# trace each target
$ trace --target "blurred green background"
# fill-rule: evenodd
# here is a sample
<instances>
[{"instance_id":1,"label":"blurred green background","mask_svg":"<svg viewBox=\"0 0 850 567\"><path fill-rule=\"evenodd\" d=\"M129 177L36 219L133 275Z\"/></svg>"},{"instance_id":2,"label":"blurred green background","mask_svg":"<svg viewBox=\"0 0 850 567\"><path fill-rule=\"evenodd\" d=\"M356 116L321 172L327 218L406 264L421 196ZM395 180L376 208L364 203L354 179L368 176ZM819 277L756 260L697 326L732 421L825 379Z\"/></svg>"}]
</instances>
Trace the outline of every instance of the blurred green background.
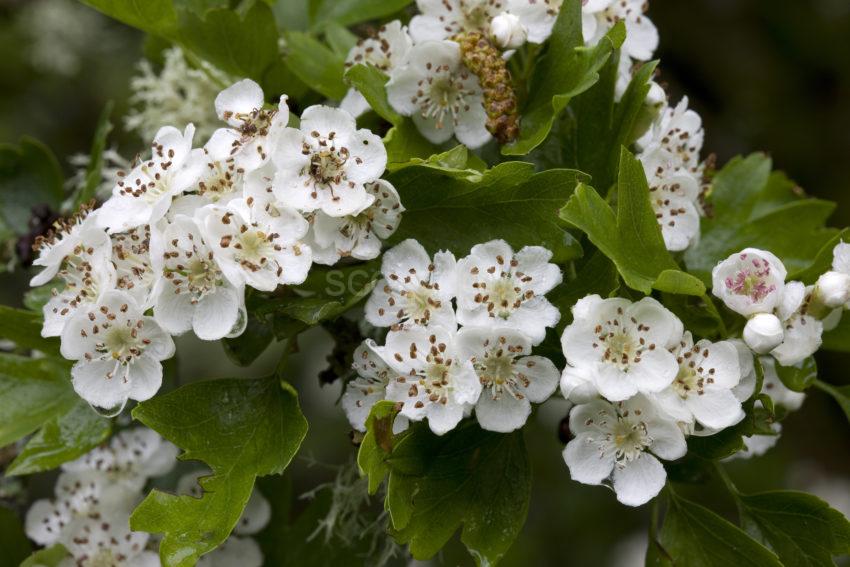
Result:
<instances>
[{"instance_id":1,"label":"blurred green background","mask_svg":"<svg viewBox=\"0 0 850 567\"><path fill-rule=\"evenodd\" d=\"M810 194L840 203L831 224L850 227L850 1L838 0L651 0L649 15L660 30L661 81L667 84L674 100L686 94L703 118L706 130L706 153L715 152L721 165L734 155L762 150L772 155L776 164ZM0 143L15 143L25 134L45 142L59 157L69 176L73 173L67 157L88 151L100 111L107 100L115 100L115 119L126 113L130 77L144 51L142 35L69 0L0 0ZM609 490L573 484L561 458L557 424L567 411L563 401L552 400L536 413L526 434L535 472L534 496L525 530L503 563L508 566L618 566L642 564L648 512L620 507ZM850 515L850 428L837 406L823 395L813 391L802 410L788 417L778 447L762 458L730 464L730 471L743 490L789 487L814 491ZM338 465L349 464L354 452L346 423L337 404L340 383L322 387L316 377L332 347L328 333L319 328L300 338L301 353L294 356L299 391L311 428L301 454L285 482L296 496L334 477ZM258 375L274 366L280 347L273 347L252 368L240 369L229 363L220 346L182 337L169 387L192 380L235 375ZM732 505L712 480L684 491L714 508L732 514ZM850 357L822 354L817 357L824 381L845 384ZM28 277L19 272L0 275L0 300L18 305ZM123 132L119 120L109 142L125 157L132 157L146 145L133 134ZM456 540L432 565L468 565L473 563ZM34 482L29 488L33 495L50 491L49 481ZM314 555L300 565L326 565L328 557ZM299 499L293 506L296 512L307 504Z\"/></svg>"}]
</instances>

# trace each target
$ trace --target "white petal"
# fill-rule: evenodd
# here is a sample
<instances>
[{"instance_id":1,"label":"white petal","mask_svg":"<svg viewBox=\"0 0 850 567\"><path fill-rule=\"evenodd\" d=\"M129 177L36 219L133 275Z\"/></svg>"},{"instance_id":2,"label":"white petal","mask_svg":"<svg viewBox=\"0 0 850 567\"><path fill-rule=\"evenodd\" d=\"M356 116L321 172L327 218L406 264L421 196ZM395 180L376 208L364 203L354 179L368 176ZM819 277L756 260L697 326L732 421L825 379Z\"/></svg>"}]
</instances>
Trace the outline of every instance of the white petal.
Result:
<instances>
[{"instance_id":1,"label":"white petal","mask_svg":"<svg viewBox=\"0 0 850 567\"><path fill-rule=\"evenodd\" d=\"M458 140L471 149L479 148L491 140L492 136L486 127L487 115L483 105L479 99L473 97L468 101L469 105L469 110L465 110L459 113L456 119L454 127L454 133Z\"/></svg>"},{"instance_id":2,"label":"white petal","mask_svg":"<svg viewBox=\"0 0 850 567\"><path fill-rule=\"evenodd\" d=\"M628 399L637 394L639 390L634 381L630 375L621 371L611 364L600 364L598 366L598 371L595 376L595 384L601 395L608 400L613 401L620 401Z\"/></svg>"},{"instance_id":3,"label":"white petal","mask_svg":"<svg viewBox=\"0 0 850 567\"><path fill-rule=\"evenodd\" d=\"M475 407L476 418L481 427L486 430L504 433L513 431L523 426L531 412L531 405L527 399L518 399L506 393L495 400L489 389L485 389L479 399Z\"/></svg>"},{"instance_id":4,"label":"white petal","mask_svg":"<svg viewBox=\"0 0 850 567\"><path fill-rule=\"evenodd\" d=\"M240 126L243 121L231 115L235 113L242 114L249 114L253 111L263 109L264 95L261 87L255 82L250 79L243 79L219 93L215 100L215 107L218 117L234 126Z\"/></svg>"},{"instance_id":5,"label":"white petal","mask_svg":"<svg viewBox=\"0 0 850 567\"><path fill-rule=\"evenodd\" d=\"M666 473L660 462L650 454L643 453L636 459L626 464L623 468L615 467L613 477L613 484L619 502L630 506L641 506L656 496L662 489L666 481Z\"/></svg>"},{"instance_id":6,"label":"white petal","mask_svg":"<svg viewBox=\"0 0 850 567\"><path fill-rule=\"evenodd\" d=\"M154 309L154 318L161 327L174 335L179 335L188 331L192 328L192 320L195 308L192 304L188 293L175 294L171 286L159 284L160 290L155 300Z\"/></svg>"},{"instance_id":7,"label":"white petal","mask_svg":"<svg viewBox=\"0 0 850 567\"><path fill-rule=\"evenodd\" d=\"M560 374L557 368L552 361L547 358L540 356L530 356L521 358L516 362L517 370L527 377L530 382L528 387L522 387L521 391L530 402L541 403L547 399L553 394L559 383Z\"/></svg>"},{"instance_id":8,"label":"white petal","mask_svg":"<svg viewBox=\"0 0 850 567\"><path fill-rule=\"evenodd\" d=\"M445 405L437 403L427 404L426 411L429 426L432 432L437 435L442 435L453 429L460 421L463 417L464 409L462 405L450 403Z\"/></svg>"},{"instance_id":9,"label":"white petal","mask_svg":"<svg viewBox=\"0 0 850 567\"><path fill-rule=\"evenodd\" d=\"M741 404L730 390L722 389L711 389L707 388L702 395L692 395L688 397L685 403L700 423L707 427L715 429L726 428L739 422L744 416Z\"/></svg>"},{"instance_id":10,"label":"white petal","mask_svg":"<svg viewBox=\"0 0 850 567\"><path fill-rule=\"evenodd\" d=\"M138 401L144 401L150 399L160 388L162 381L162 368L161 363L148 356L141 356L132 363L129 378L129 388L127 394L129 398Z\"/></svg>"},{"instance_id":11,"label":"white petal","mask_svg":"<svg viewBox=\"0 0 850 567\"><path fill-rule=\"evenodd\" d=\"M365 183L377 180L383 173L386 167L387 155L383 142L380 137L365 129L361 129L355 133L349 147L350 155L349 162L350 166L346 170L348 178L355 183Z\"/></svg>"},{"instance_id":12,"label":"white petal","mask_svg":"<svg viewBox=\"0 0 850 567\"><path fill-rule=\"evenodd\" d=\"M598 485L610 475L614 466L614 456L612 452L602 453L592 433L581 433L568 443L563 451L563 457L570 471L571 478L578 482L591 485Z\"/></svg>"},{"instance_id":13,"label":"white petal","mask_svg":"<svg viewBox=\"0 0 850 567\"><path fill-rule=\"evenodd\" d=\"M72 384L76 393L90 404L105 409L111 409L123 405L129 397L131 384L124 381L124 374L121 370L121 366L114 361L108 360L95 360L90 362L82 361L76 363L72 369ZM113 372L111 379L107 376Z\"/></svg>"},{"instance_id":14,"label":"white petal","mask_svg":"<svg viewBox=\"0 0 850 567\"><path fill-rule=\"evenodd\" d=\"M239 316L240 298L242 290L227 286L220 286L214 292L203 297L196 306L193 317L193 328L196 335L203 340L218 340L229 334L236 323Z\"/></svg>"}]
</instances>

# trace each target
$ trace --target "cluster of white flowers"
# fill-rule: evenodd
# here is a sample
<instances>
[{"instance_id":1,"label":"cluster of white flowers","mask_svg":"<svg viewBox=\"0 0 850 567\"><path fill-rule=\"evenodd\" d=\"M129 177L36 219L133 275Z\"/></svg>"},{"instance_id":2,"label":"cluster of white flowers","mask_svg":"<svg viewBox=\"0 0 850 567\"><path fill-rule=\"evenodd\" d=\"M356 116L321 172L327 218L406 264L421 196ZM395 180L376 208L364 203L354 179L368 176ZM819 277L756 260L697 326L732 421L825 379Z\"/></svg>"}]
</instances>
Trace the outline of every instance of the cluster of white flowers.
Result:
<instances>
[{"instance_id":1,"label":"cluster of white flowers","mask_svg":"<svg viewBox=\"0 0 850 567\"><path fill-rule=\"evenodd\" d=\"M611 482L619 501L632 506L644 504L660 491L666 481L666 472L658 459L674 460L686 455L686 434L708 435L738 423L744 416L740 402L751 395L734 391L752 364L752 355L745 349L740 349L731 341L695 341L677 317L654 299L648 297L634 303L622 298L605 299L592 295L579 300L572 309L573 321L564 331L561 344L568 364L561 377L561 392L576 405L570 413L570 428L575 437L564 450L564 458L574 480L588 484Z\"/></svg>"},{"instance_id":2,"label":"cluster of white flowers","mask_svg":"<svg viewBox=\"0 0 850 567\"><path fill-rule=\"evenodd\" d=\"M76 362L72 371L74 389L89 403L103 409L120 411L129 399L143 401L156 394L162 379L161 361L175 353L172 337L191 330L202 339L213 340L240 335L246 326L245 286L272 292L277 286L303 283L313 262L332 265L345 256L368 260L379 255L382 241L396 230L403 210L393 185L381 179L387 159L381 138L366 130L357 130L353 116L343 110L318 105L305 109L298 128L287 127L289 116L285 95L274 108L265 108L263 92L255 82L245 79L222 91L215 100L216 113L228 126L217 129L203 147L193 148L194 127L190 124L182 131L167 125L156 133L149 157L138 162L129 172L121 173L109 199L98 209L85 208L36 243L40 254L33 264L44 269L30 281L33 286L52 283L54 295L44 308L43 336L61 336L61 355Z\"/></svg>"},{"instance_id":3,"label":"cluster of white flowers","mask_svg":"<svg viewBox=\"0 0 850 567\"><path fill-rule=\"evenodd\" d=\"M63 544L70 555L59 564L63 567L94 567L105 565L120 567L158 567L160 563L157 553L149 549L151 541L149 533L129 531L129 515L142 497L142 490L149 479L167 474L176 464L177 448L147 428L137 428L123 431L113 437L109 444L96 448L77 460L64 464L56 482L54 498L35 501L26 515L26 534L37 544L45 546Z\"/></svg>"},{"instance_id":4,"label":"cluster of white flowers","mask_svg":"<svg viewBox=\"0 0 850 567\"><path fill-rule=\"evenodd\" d=\"M381 279L366 305L366 320L373 325L390 328L384 347L369 339L354 352L354 368L360 376L348 384L342 403L353 428L363 431L370 408L382 398L400 403L400 417L395 424L396 430L406 427L407 420L417 421L427 418L431 430L438 435L448 432L473 411L482 429L507 433L523 426L531 410L531 403L541 403L556 390L559 371L549 359L531 354L531 349L543 340L547 328L556 325L561 314L544 296L562 281L561 269L549 262L552 253L539 246L528 246L515 253L507 243L497 240L474 246L469 256L457 261L450 252L438 252L432 259L419 243L409 239L384 254Z\"/></svg>"}]
</instances>

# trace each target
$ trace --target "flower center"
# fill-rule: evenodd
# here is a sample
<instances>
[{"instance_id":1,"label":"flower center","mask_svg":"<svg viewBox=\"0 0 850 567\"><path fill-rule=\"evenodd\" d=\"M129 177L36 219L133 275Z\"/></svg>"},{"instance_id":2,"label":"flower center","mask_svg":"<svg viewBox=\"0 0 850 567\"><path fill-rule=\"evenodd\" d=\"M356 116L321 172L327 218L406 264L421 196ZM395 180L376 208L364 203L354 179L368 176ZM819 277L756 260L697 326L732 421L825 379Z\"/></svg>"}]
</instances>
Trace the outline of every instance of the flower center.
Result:
<instances>
[{"instance_id":1,"label":"flower center","mask_svg":"<svg viewBox=\"0 0 850 567\"><path fill-rule=\"evenodd\" d=\"M122 558L115 556L111 549L99 549L96 554L83 561L83 565L86 567L119 567L121 563Z\"/></svg>"},{"instance_id":2,"label":"flower center","mask_svg":"<svg viewBox=\"0 0 850 567\"><path fill-rule=\"evenodd\" d=\"M755 302L759 302L776 289L776 285L768 283L771 272L770 264L766 261L754 257L751 261L751 266L747 266L740 269L732 276L725 278L725 284L728 290L735 294L748 297ZM747 256L745 253L740 256L740 260L746 260Z\"/></svg>"},{"instance_id":3,"label":"flower center","mask_svg":"<svg viewBox=\"0 0 850 567\"><path fill-rule=\"evenodd\" d=\"M317 184L326 185L333 183L339 185L345 178L345 165L349 157L349 152L347 148L342 147L337 150L333 145L330 148L321 150L312 154L309 168L309 174Z\"/></svg>"},{"instance_id":4,"label":"flower center","mask_svg":"<svg viewBox=\"0 0 850 567\"><path fill-rule=\"evenodd\" d=\"M242 170L236 169L233 159L228 159L223 165L222 162L210 163L208 173L202 180L198 182L198 194L206 197L216 202L233 193L236 185L237 175L241 174Z\"/></svg>"},{"instance_id":5,"label":"flower center","mask_svg":"<svg viewBox=\"0 0 850 567\"><path fill-rule=\"evenodd\" d=\"M130 363L143 352L144 346L138 335L138 329L134 326L112 326L106 330L103 336L103 342L97 345L97 352L109 357L124 364Z\"/></svg>"},{"instance_id":6,"label":"flower center","mask_svg":"<svg viewBox=\"0 0 850 567\"><path fill-rule=\"evenodd\" d=\"M434 293L432 289L424 285L420 285L416 290L402 292L406 299L405 314L417 324L426 324L430 319L432 309L439 309L442 305L441 301L433 297Z\"/></svg>"},{"instance_id":7,"label":"flower center","mask_svg":"<svg viewBox=\"0 0 850 567\"><path fill-rule=\"evenodd\" d=\"M455 123L460 112L470 110L464 98L471 93L465 91L461 82L452 76L448 66L436 68L438 75L419 80L419 89L413 99L413 103L419 105L422 118L435 120L437 129L443 129L447 117Z\"/></svg>"},{"instance_id":8,"label":"flower center","mask_svg":"<svg viewBox=\"0 0 850 567\"><path fill-rule=\"evenodd\" d=\"M626 418L619 417L607 437L608 440L612 445L615 452L615 459L619 466L632 461L639 457L652 442L652 438L648 434L646 426L642 421L634 422Z\"/></svg>"},{"instance_id":9,"label":"flower center","mask_svg":"<svg viewBox=\"0 0 850 567\"><path fill-rule=\"evenodd\" d=\"M218 286L223 284L221 272L213 260L211 252L200 253L196 246L191 251L171 252L166 252L167 264L163 271L163 276L173 284L175 294L189 293L193 304L197 303L207 294L215 292Z\"/></svg>"},{"instance_id":10,"label":"flower center","mask_svg":"<svg viewBox=\"0 0 850 567\"><path fill-rule=\"evenodd\" d=\"M648 350L654 350L656 345L647 341L644 335L650 330L649 326L638 322L635 318L625 319L623 309L619 308L617 317L596 326L595 330L596 338L592 345L594 349L599 349L603 351L602 357L603 361L614 365L623 372L627 373L631 365L640 363L643 353Z\"/></svg>"},{"instance_id":11,"label":"flower center","mask_svg":"<svg viewBox=\"0 0 850 567\"><path fill-rule=\"evenodd\" d=\"M488 312L503 319L507 319L513 312L521 306L524 296L520 287L515 282L512 276L508 275L501 278L494 283L489 293L490 299L488 306Z\"/></svg>"}]
</instances>

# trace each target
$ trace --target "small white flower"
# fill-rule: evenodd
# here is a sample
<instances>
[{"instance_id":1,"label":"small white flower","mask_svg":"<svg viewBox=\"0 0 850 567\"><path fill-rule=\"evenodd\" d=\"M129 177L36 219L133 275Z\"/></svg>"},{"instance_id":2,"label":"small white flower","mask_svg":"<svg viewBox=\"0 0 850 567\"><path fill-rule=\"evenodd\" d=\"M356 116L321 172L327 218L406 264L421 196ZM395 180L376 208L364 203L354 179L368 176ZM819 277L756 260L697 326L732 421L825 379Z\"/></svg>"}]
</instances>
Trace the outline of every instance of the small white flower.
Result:
<instances>
[{"instance_id":1,"label":"small white flower","mask_svg":"<svg viewBox=\"0 0 850 567\"><path fill-rule=\"evenodd\" d=\"M205 242L200 229L193 219L179 214L172 223L162 223L151 232L151 254L155 272L161 275L156 284L153 294L154 316L159 324L171 334L181 334L192 329L197 336L205 340L216 340L232 334L237 335L241 333L238 323L244 319L244 288L230 282L224 275L215 258L211 247Z\"/></svg>"},{"instance_id":2,"label":"small white flower","mask_svg":"<svg viewBox=\"0 0 850 567\"><path fill-rule=\"evenodd\" d=\"M649 186L651 203L660 227L667 249L673 251L683 251L698 240L700 232L700 219L697 205L700 189L698 180L686 171L676 169L673 155L660 147L656 147L651 151L638 156L644 168Z\"/></svg>"},{"instance_id":3,"label":"small white flower","mask_svg":"<svg viewBox=\"0 0 850 567\"><path fill-rule=\"evenodd\" d=\"M404 63L413 44L406 27L402 25L400 21L394 20L378 29L374 37L362 39L349 51L345 63L346 69L358 64L370 64L388 74L393 69ZM339 107L357 117L370 109L368 102L356 89L350 88Z\"/></svg>"},{"instance_id":4,"label":"small white flower","mask_svg":"<svg viewBox=\"0 0 850 567\"><path fill-rule=\"evenodd\" d=\"M509 13L502 13L492 19L489 30L490 37L497 46L503 49L517 49L525 43L527 39L528 33L525 27L516 15Z\"/></svg>"},{"instance_id":5,"label":"small white flower","mask_svg":"<svg viewBox=\"0 0 850 567\"><path fill-rule=\"evenodd\" d=\"M777 309L777 314L782 322L784 330L783 342L769 353L783 366L794 366L815 353L822 343L823 323L808 312L812 299L814 286L805 287L801 282L793 281L785 285L781 303Z\"/></svg>"},{"instance_id":6,"label":"small white flower","mask_svg":"<svg viewBox=\"0 0 850 567\"><path fill-rule=\"evenodd\" d=\"M386 349L377 345L373 340L367 339L354 351L352 368L356 371L358 376L348 383L341 400L341 404L352 428L358 431L365 432L367 418L373 406L378 402L386 398L386 389L390 380L395 377L394 373L383 358ZM408 420L403 416L397 416L393 425L393 432L397 433L407 428Z\"/></svg>"},{"instance_id":7,"label":"small white flower","mask_svg":"<svg viewBox=\"0 0 850 567\"><path fill-rule=\"evenodd\" d=\"M554 326L560 318L560 312L544 296L562 281L562 275L558 266L549 262L552 256L551 251L539 246L527 246L515 253L504 240L495 240L473 246L469 256L457 261L457 284L458 320L460 324L487 327L509 327L522 331L531 338L534 344L539 344L545 337L546 328Z\"/></svg>"},{"instance_id":8,"label":"small white flower","mask_svg":"<svg viewBox=\"0 0 850 567\"><path fill-rule=\"evenodd\" d=\"M383 174L387 161L387 155L381 138L366 129L357 129L353 116L344 110L321 106L311 106L302 113L300 129L284 128L272 159L278 170L274 180L274 188L280 200L303 211L321 210L332 217L357 214L372 203L373 198L363 185L376 181Z\"/></svg>"},{"instance_id":9,"label":"small white flower","mask_svg":"<svg viewBox=\"0 0 850 567\"><path fill-rule=\"evenodd\" d=\"M152 265L150 254L150 228L147 224L111 236L112 250L112 262L115 267L116 277L116 288L127 293L133 297L139 306L145 309L151 305L151 292L157 277Z\"/></svg>"},{"instance_id":10,"label":"small white flower","mask_svg":"<svg viewBox=\"0 0 850 567\"><path fill-rule=\"evenodd\" d=\"M796 411L801 407L805 399L805 393L793 391L786 387L780 379L776 369L776 363L774 359L763 355L760 359L764 373L764 378L761 392L769 395L772 399L775 405L781 406L790 411Z\"/></svg>"},{"instance_id":11,"label":"small white flower","mask_svg":"<svg viewBox=\"0 0 850 567\"><path fill-rule=\"evenodd\" d=\"M754 357L752 350L746 344L743 340L737 339L730 339L726 341L730 343L736 348L741 376L741 380L731 391L741 403L751 398L754 393L757 379L755 370Z\"/></svg>"},{"instance_id":12,"label":"small white flower","mask_svg":"<svg viewBox=\"0 0 850 567\"><path fill-rule=\"evenodd\" d=\"M766 354L781 344L784 339L784 331L782 321L775 315L771 313L757 313L748 320L743 331L743 337L744 341L755 353L762 354Z\"/></svg>"},{"instance_id":13,"label":"small white flower","mask_svg":"<svg viewBox=\"0 0 850 567\"><path fill-rule=\"evenodd\" d=\"M366 304L365 317L368 322L379 327L387 327L403 323L418 325L439 325L451 329L456 328L455 315L451 302L455 294L456 264L454 256L449 252L437 252L432 262L424 248L416 240L408 239L385 253L382 260L381 276Z\"/></svg>"},{"instance_id":14,"label":"small white flower","mask_svg":"<svg viewBox=\"0 0 850 567\"><path fill-rule=\"evenodd\" d=\"M491 20L502 12L502 2L494 0L417 0L417 6L420 13L412 18L410 24L410 33L416 44L431 40L440 40L449 39L462 32L478 32L487 34Z\"/></svg>"},{"instance_id":15,"label":"small white flower","mask_svg":"<svg viewBox=\"0 0 850 567\"><path fill-rule=\"evenodd\" d=\"M264 291L272 291L279 285L303 283L312 263L311 249L298 240L306 234L308 227L307 221L294 210L287 211L282 215L270 216L262 206L251 207L245 199L231 201L226 207L215 205L205 207L199 212L198 221L225 277L238 286L246 285Z\"/></svg>"},{"instance_id":16,"label":"small white flower","mask_svg":"<svg viewBox=\"0 0 850 567\"><path fill-rule=\"evenodd\" d=\"M630 506L640 506L655 497L663 487L666 480L666 472L658 459L675 460L685 455L687 448L683 433L675 422L664 418L656 412L649 401L642 396L637 396L626 401L615 404L600 400L574 407L570 414L570 429L576 436L564 449L563 456L573 479L584 484L598 485L609 479L620 502Z\"/></svg>"},{"instance_id":17,"label":"small white flower","mask_svg":"<svg viewBox=\"0 0 850 567\"><path fill-rule=\"evenodd\" d=\"M596 295L590 295L578 301L573 308L574 320L565 330L561 340L562 346L568 365L562 376L561 386L565 397L569 397L575 387L587 388L585 383L576 383L577 377L591 383L602 396L611 401L625 400L639 393L657 393L671 385L679 372L679 364L669 349L679 344L683 335L683 325L679 319L655 300L648 297L634 303L622 298L603 299Z\"/></svg>"},{"instance_id":18,"label":"small white flower","mask_svg":"<svg viewBox=\"0 0 850 567\"><path fill-rule=\"evenodd\" d=\"M218 94L215 100L215 109L220 119L228 123L232 127L219 129L214 133L207 146L210 153L217 156L226 152L234 161L237 168L247 172L253 171L268 162L269 158L275 151L278 139L288 122L289 114L286 95L280 97L277 109L264 109L265 98L261 87L255 82L249 79L244 79L232 85Z\"/></svg>"},{"instance_id":19,"label":"small white flower","mask_svg":"<svg viewBox=\"0 0 850 567\"><path fill-rule=\"evenodd\" d=\"M846 274L850 274L850 243L841 242L835 246L833 250L833 259L832 266L833 270Z\"/></svg>"},{"instance_id":20,"label":"small white flower","mask_svg":"<svg viewBox=\"0 0 850 567\"><path fill-rule=\"evenodd\" d=\"M414 421L419 421L427 417L430 429L437 435L441 435L454 428L464 416L465 412L477 402L482 388L471 361L465 358L458 352L455 331L433 326L428 328L417 327L389 332L386 341L385 359L395 373L387 388L387 399L403 403L400 414Z\"/></svg>"},{"instance_id":21,"label":"small white flower","mask_svg":"<svg viewBox=\"0 0 850 567\"><path fill-rule=\"evenodd\" d=\"M157 553L145 549L151 535L144 532L132 532L129 528L129 511L124 512L106 512L94 516L77 518L67 528L69 535L68 540L63 543L73 558L64 560L58 565L61 567L100 567L104 566L115 567L159 567L160 561Z\"/></svg>"},{"instance_id":22,"label":"small white flower","mask_svg":"<svg viewBox=\"0 0 850 567\"><path fill-rule=\"evenodd\" d=\"M66 324L61 337L61 353L67 359L77 361L71 371L73 387L78 394L90 404L105 409L122 408L128 399L143 401L153 396L160 387L162 379L161 361L174 355L174 344L170 336L150 317L145 316L131 295L118 291L105 292L97 303L78 310Z\"/></svg>"},{"instance_id":23,"label":"small white flower","mask_svg":"<svg viewBox=\"0 0 850 567\"><path fill-rule=\"evenodd\" d=\"M120 486L131 492L138 492L143 488L148 479L164 475L171 471L176 464L178 450L176 446L165 440L153 430L143 427L136 427L122 431L113 437L108 445L99 446L80 458L62 465L63 470L81 474L104 475L111 485Z\"/></svg>"},{"instance_id":24,"label":"small white flower","mask_svg":"<svg viewBox=\"0 0 850 567\"><path fill-rule=\"evenodd\" d=\"M815 287L815 293L817 298L826 306L830 308L837 308L842 307L850 301L850 274L834 271L828 271L820 276Z\"/></svg>"},{"instance_id":25,"label":"small white flower","mask_svg":"<svg viewBox=\"0 0 850 567\"><path fill-rule=\"evenodd\" d=\"M108 229L110 233L122 232L147 224L153 224L165 215L172 202L172 198L178 196L191 186L197 179L199 172L197 167L185 167L191 151L194 128L190 123L183 133L171 126L162 127L157 134L152 145L152 154L150 158L141 162L117 183L113 190L112 195L102 206L97 217L98 226Z\"/></svg>"},{"instance_id":26,"label":"small white flower","mask_svg":"<svg viewBox=\"0 0 850 567\"><path fill-rule=\"evenodd\" d=\"M659 146L674 156L678 167L692 173L698 180L702 175L702 168L700 160L700 154L704 141L704 131L701 118L696 112L688 108L688 100L685 96L676 107L667 106L661 111L657 119L644 135L636 142L639 148L647 152L654 146Z\"/></svg>"},{"instance_id":27,"label":"small white flower","mask_svg":"<svg viewBox=\"0 0 850 567\"><path fill-rule=\"evenodd\" d=\"M104 294L116 286L116 274L114 266L110 261L111 250L109 236L101 229L91 228L80 232L77 236L79 241L61 260L58 271L52 275L58 275L64 284L61 290L55 287L52 291L52 297L43 307L44 322L41 334L45 337L60 336L68 321L80 310L95 304ZM53 268L47 268L35 278L39 278Z\"/></svg>"},{"instance_id":28,"label":"small white flower","mask_svg":"<svg viewBox=\"0 0 850 567\"><path fill-rule=\"evenodd\" d=\"M386 86L388 99L393 108L402 115L410 116L423 136L433 143L438 144L445 142L455 135L460 142L471 148L478 148L490 140L491 136L486 127L486 114L483 104L483 95L477 78L461 62L460 46L452 41L427 41L415 45L411 51L407 63L393 71Z\"/></svg>"},{"instance_id":29,"label":"small white flower","mask_svg":"<svg viewBox=\"0 0 850 567\"><path fill-rule=\"evenodd\" d=\"M67 218L56 221L46 235L39 236L34 243L39 255L33 262L33 266L42 267L42 271L31 279L30 286L39 286L45 284L55 277L66 258L79 248L79 244L86 244L86 248L93 245L92 239L96 238L91 230L96 229L96 218L100 211L93 211L89 205L83 205L77 212ZM97 242L103 240L98 238Z\"/></svg>"},{"instance_id":30,"label":"small white flower","mask_svg":"<svg viewBox=\"0 0 850 567\"><path fill-rule=\"evenodd\" d=\"M231 154L233 150L232 140L227 129L218 129L204 147L193 150L189 158L189 166L198 172L198 178L180 199L189 199L193 201L192 205L195 209L207 204L226 204L232 200L243 197L244 178L246 171Z\"/></svg>"},{"instance_id":31,"label":"small white flower","mask_svg":"<svg viewBox=\"0 0 850 567\"><path fill-rule=\"evenodd\" d=\"M593 13L596 20L595 32L592 37L586 37L586 43L594 45L618 22L623 21L626 28L626 39L621 48L623 54L635 60L644 61L650 60L659 43L659 35L656 27L645 14L648 4L645 0L598 0L593 2L595 10L583 9Z\"/></svg>"},{"instance_id":32,"label":"small white flower","mask_svg":"<svg viewBox=\"0 0 850 567\"><path fill-rule=\"evenodd\" d=\"M362 260L369 260L377 257L380 253L383 240L389 238L398 227L404 208L394 187L384 179L365 185L366 191L375 197L372 204L356 215L350 215L343 217L331 217L317 210L313 218L311 230L311 244L315 262L331 266L344 257L351 257Z\"/></svg>"},{"instance_id":33,"label":"small white flower","mask_svg":"<svg viewBox=\"0 0 850 567\"><path fill-rule=\"evenodd\" d=\"M531 403L541 403L551 396L557 387L560 373L550 359L540 356L530 356L532 348L531 339L521 332L510 328L486 328L464 327L457 335L458 351L462 360L471 360L483 389L475 409L477 420L483 429L500 432L511 432L523 426L531 412Z\"/></svg>"},{"instance_id":34,"label":"small white flower","mask_svg":"<svg viewBox=\"0 0 850 567\"><path fill-rule=\"evenodd\" d=\"M742 378L737 349L731 342L723 341L715 343L705 340L694 343L690 332L685 332L682 340L672 351L679 365L679 371L672 384L653 398L663 412L680 422L691 423L695 421L705 428L720 429L731 426L743 419L744 415L741 404L732 391Z\"/></svg>"},{"instance_id":35,"label":"small white flower","mask_svg":"<svg viewBox=\"0 0 850 567\"><path fill-rule=\"evenodd\" d=\"M753 248L748 248L733 254L715 266L712 271L713 294L724 302L728 308L742 315L747 316L757 313L768 313L778 306L782 298L787 272L782 262L773 253Z\"/></svg>"}]
</instances>

